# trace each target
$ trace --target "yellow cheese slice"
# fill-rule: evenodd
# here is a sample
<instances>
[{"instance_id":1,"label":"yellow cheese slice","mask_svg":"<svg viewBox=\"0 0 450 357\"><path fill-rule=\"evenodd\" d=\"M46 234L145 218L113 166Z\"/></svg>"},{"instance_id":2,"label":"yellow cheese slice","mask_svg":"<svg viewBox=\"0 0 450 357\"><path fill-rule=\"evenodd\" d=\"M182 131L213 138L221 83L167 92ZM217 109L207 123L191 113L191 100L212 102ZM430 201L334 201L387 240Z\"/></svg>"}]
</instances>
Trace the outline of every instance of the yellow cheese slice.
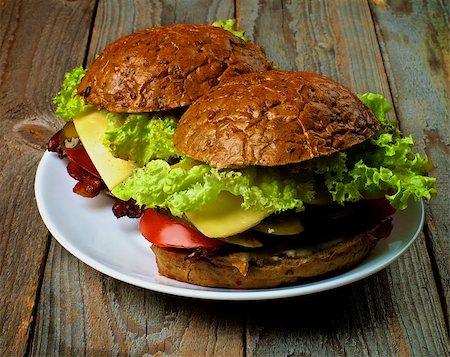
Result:
<instances>
[{"instance_id":1,"label":"yellow cheese slice","mask_svg":"<svg viewBox=\"0 0 450 357\"><path fill-rule=\"evenodd\" d=\"M133 162L114 157L111 153L102 143L107 123L106 114L100 111L92 110L83 113L73 119L76 130L82 143L94 165L110 191L128 177L129 177L138 166Z\"/></svg>"},{"instance_id":2,"label":"yellow cheese slice","mask_svg":"<svg viewBox=\"0 0 450 357\"><path fill-rule=\"evenodd\" d=\"M217 199L200 211L190 212L186 213L187 218L198 230L206 236L212 238L218 238L229 237L247 230L261 222L261 221L270 214L266 210L246 209L241 207L243 200L242 196L237 196L225 191L220 193Z\"/></svg>"}]
</instances>

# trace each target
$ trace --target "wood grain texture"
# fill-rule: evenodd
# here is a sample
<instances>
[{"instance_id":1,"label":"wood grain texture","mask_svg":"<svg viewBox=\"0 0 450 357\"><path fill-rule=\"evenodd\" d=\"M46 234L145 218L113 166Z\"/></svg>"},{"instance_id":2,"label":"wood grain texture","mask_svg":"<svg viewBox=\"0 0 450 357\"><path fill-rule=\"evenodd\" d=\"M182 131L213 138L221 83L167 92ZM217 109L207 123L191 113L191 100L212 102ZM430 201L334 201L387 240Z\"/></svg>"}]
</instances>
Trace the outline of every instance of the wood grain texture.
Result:
<instances>
[{"instance_id":1,"label":"wood grain texture","mask_svg":"<svg viewBox=\"0 0 450 357\"><path fill-rule=\"evenodd\" d=\"M359 93L369 91L381 93L390 99L390 93L370 15L366 4L363 0L319 1L303 1L240 1L237 9L239 24L253 41L264 47L269 58L273 60L281 69L290 70L312 70L326 75L352 88Z\"/></svg>"},{"instance_id":2,"label":"wood grain texture","mask_svg":"<svg viewBox=\"0 0 450 357\"><path fill-rule=\"evenodd\" d=\"M171 355L194 356L241 356L244 349L242 337L244 322L240 309L234 309L232 304L224 305L217 302L197 301L173 297L128 285L108 277L87 266L69 253L57 243L52 243L45 272L32 356L101 356L105 355L122 356L167 356Z\"/></svg>"},{"instance_id":3,"label":"wood grain texture","mask_svg":"<svg viewBox=\"0 0 450 357\"><path fill-rule=\"evenodd\" d=\"M92 3L86 1L65 3L59 1L12 1L0 2L0 163L0 355L12 356L25 354L32 329L39 285L48 249L48 232L40 218L34 200L34 173L47 141L60 123L52 114L51 99L65 71L83 58L87 42Z\"/></svg>"},{"instance_id":4,"label":"wood grain texture","mask_svg":"<svg viewBox=\"0 0 450 357\"><path fill-rule=\"evenodd\" d=\"M445 356L449 348L448 336L425 242L423 237L397 262L374 277L350 287L304 299L296 299L287 306L280 302L278 309L271 305L270 309L274 313L265 316L261 308L250 315L247 330L247 355L270 356L274 355L317 356L333 356L348 355ZM250 36L255 42L263 45L270 58L282 68L318 71L348 85L358 92L372 91L382 93L391 101L390 89L368 4L364 1L299 1L295 2L265 1L240 1L237 10L241 27L250 30ZM408 125L402 121L402 125L405 129Z\"/></svg>"},{"instance_id":5,"label":"wood grain texture","mask_svg":"<svg viewBox=\"0 0 450 357\"><path fill-rule=\"evenodd\" d=\"M54 355L71 356L99 356L103 355L126 356L146 355L151 356L239 356L243 354L244 313L232 305L224 306L220 303L203 302L172 297L155 293L119 282L100 273L80 262L52 240L42 285L32 352L34 356ZM159 1L143 2L101 1L98 7L89 54L90 61L106 44L121 35L146 27L177 22L207 23L217 18L227 18L233 15L234 7L231 1L163 2Z\"/></svg>"},{"instance_id":6,"label":"wood grain texture","mask_svg":"<svg viewBox=\"0 0 450 357\"><path fill-rule=\"evenodd\" d=\"M449 68L450 58L448 22L448 2L442 1L396 1L376 2L372 1L371 6L383 57L385 62L397 114L403 130L412 134L419 147L423 148L436 167L432 174L437 178L438 195L427 207L427 229L433 262L435 261L443 297L442 301L446 306L448 328L450 292L450 236L449 232L450 216L449 188L450 166L450 124L449 89L450 77Z\"/></svg>"}]
</instances>

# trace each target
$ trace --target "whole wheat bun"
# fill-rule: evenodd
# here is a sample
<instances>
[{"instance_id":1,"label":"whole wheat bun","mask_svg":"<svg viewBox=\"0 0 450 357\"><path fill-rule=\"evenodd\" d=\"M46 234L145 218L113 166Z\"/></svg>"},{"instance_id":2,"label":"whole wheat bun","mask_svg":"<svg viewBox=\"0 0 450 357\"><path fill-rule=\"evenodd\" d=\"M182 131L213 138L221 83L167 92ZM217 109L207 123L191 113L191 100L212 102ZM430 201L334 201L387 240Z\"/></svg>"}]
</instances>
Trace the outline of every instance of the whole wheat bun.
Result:
<instances>
[{"instance_id":1,"label":"whole wheat bun","mask_svg":"<svg viewBox=\"0 0 450 357\"><path fill-rule=\"evenodd\" d=\"M152 246L151 248L155 255L158 268L160 274L176 280L203 286L242 289L267 288L292 284L307 279L315 278L349 269L361 262L374 247L378 240L385 237L389 234L391 226L389 221L389 226L381 224L377 229L357 235L349 239L339 239L327 243L294 250L266 253L252 253L244 252L212 257L205 259L187 259L187 252Z\"/></svg>"},{"instance_id":2,"label":"whole wheat bun","mask_svg":"<svg viewBox=\"0 0 450 357\"><path fill-rule=\"evenodd\" d=\"M238 167L253 165L274 166L297 163L321 156L326 156L365 141L380 129L380 125L374 114L346 87L324 76L311 72L268 71L261 73L250 73L224 81L190 106L179 122L174 137L174 144L183 154L217 168Z\"/></svg>"},{"instance_id":3,"label":"whole wheat bun","mask_svg":"<svg viewBox=\"0 0 450 357\"><path fill-rule=\"evenodd\" d=\"M222 79L253 71L264 71L271 68L271 64L260 47L244 41L222 28L206 25L177 24L179 25L154 27L124 36L107 46L103 53L92 63L76 91L99 108L105 108L112 112L145 112L169 110L190 105L196 99L218 84Z\"/></svg>"}]
</instances>

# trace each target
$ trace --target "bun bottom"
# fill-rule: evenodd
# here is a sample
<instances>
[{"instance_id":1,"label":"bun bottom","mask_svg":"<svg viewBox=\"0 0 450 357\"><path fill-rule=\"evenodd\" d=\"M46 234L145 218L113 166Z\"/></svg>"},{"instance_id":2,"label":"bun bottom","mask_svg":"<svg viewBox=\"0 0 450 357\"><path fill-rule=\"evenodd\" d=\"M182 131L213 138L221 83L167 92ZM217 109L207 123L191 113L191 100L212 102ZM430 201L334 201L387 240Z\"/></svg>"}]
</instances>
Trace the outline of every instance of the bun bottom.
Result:
<instances>
[{"instance_id":1,"label":"bun bottom","mask_svg":"<svg viewBox=\"0 0 450 357\"><path fill-rule=\"evenodd\" d=\"M364 259L373 248L380 237L376 237L371 231L349 239L332 241L325 244L276 252L240 252L224 255L198 259L186 258L189 253L181 251L153 246L151 248L156 256L157 265L160 274L176 280L202 286L241 289L268 288L292 284L305 279L309 279L327 275L352 268Z\"/></svg>"}]
</instances>

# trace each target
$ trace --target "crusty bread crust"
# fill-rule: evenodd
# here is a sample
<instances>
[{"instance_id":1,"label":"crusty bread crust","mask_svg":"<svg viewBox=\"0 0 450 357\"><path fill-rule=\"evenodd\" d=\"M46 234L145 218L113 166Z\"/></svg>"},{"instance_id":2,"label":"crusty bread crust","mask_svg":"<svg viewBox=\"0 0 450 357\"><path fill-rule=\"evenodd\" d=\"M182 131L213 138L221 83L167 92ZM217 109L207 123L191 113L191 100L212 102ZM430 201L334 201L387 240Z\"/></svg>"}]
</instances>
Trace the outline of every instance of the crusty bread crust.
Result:
<instances>
[{"instance_id":1,"label":"crusty bread crust","mask_svg":"<svg viewBox=\"0 0 450 357\"><path fill-rule=\"evenodd\" d=\"M222 79L253 71L264 71L270 69L271 65L261 48L249 42L247 43L222 28L205 25L178 24L178 25L154 27L125 36L108 45L104 51L89 68L78 88L78 94L85 96L89 102L113 112L144 112L168 110L186 106L218 84Z\"/></svg>"},{"instance_id":2,"label":"crusty bread crust","mask_svg":"<svg viewBox=\"0 0 450 357\"><path fill-rule=\"evenodd\" d=\"M249 166L250 165L275 166L305 161L320 156L326 156L365 141L380 129L380 125L374 114L347 88L324 76L310 72L269 71L262 73L250 73L225 81L191 105L182 117L174 136L174 143L178 150L190 157L220 168Z\"/></svg>"},{"instance_id":3,"label":"crusty bread crust","mask_svg":"<svg viewBox=\"0 0 450 357\"><path fill-rule=\"evenodd\" d=\"M364 233L350 239L336 242L332 245L325 248L311 247L306 250L300 250L296 256L259 254L235 253L223 256L218 256L207 259L186 259L186 254L182 252L153 246L151 248L156 256L156 260L160 274L176 280L203 286L241 289L268 288L291 284L305 279L318 277L351 268L360 262L374 247L378 239L370 233Z\"/></svg>"}]
</instances>

